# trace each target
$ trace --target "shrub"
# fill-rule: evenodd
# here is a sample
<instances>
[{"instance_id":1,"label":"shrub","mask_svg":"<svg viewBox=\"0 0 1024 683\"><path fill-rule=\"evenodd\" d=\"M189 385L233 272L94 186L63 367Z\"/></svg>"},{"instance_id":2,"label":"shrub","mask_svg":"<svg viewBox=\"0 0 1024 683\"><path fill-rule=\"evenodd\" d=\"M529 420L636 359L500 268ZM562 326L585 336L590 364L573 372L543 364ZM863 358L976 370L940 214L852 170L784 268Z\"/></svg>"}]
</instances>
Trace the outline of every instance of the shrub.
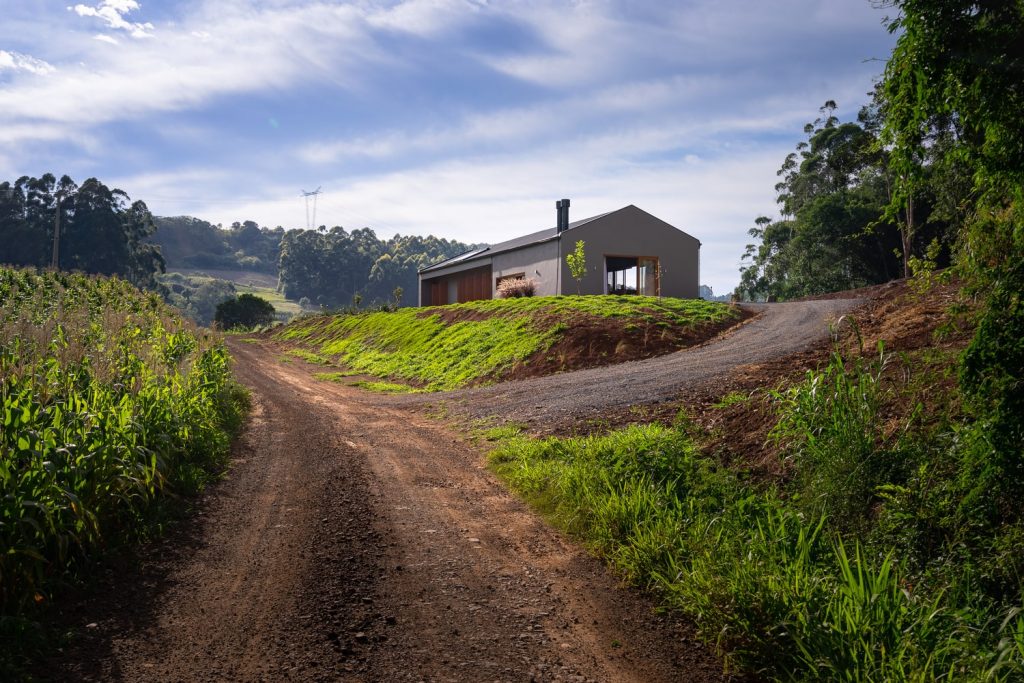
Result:
<instances>
[{"instance_id":1,"label":"shrub","mask_svg":"<svg viewBox=\"0 0 1024 683\"><path fill-rule=\"evenodd\" d=\"M235 299L229 299L218 304L215 316L215 322L223 329L230 329L239 327L252 328L257 326L270 324L274 319L275 310L272 304L257 296L244 292Z\"/></svg>"},{"instance_id":2,"label":"shrub","mask_svg":"<svg viewBox=\"0 0 1024 683\"><path fill-rule=\"evenodd\" d=\"M529 278L512 278L503 280L499 283L497 288L499 297L504 299L509 298L531 297L535 295L536 289L536 285L535 281Z\"/></svg>"}]
</instances>

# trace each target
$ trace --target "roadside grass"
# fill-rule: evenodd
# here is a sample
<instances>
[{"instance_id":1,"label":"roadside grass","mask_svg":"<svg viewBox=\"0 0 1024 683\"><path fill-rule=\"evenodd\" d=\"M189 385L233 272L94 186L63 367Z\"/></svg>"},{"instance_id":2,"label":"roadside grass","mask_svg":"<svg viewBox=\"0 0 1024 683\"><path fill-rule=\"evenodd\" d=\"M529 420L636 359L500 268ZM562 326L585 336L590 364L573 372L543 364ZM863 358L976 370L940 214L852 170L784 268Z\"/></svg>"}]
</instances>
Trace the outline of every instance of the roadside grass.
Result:
<instances>
[{"instance_id":1,"label":"roadside grass","mask_svg":"<svg viewBox=\"0 0 1024 683\"><path fill-rule=\"evenodd\" d=\"M362 373L351 371L340 371L338 372L328 372L314 373L314 378L323 381L337 382L342 383L348 378L361 375Z\"/></svg>"},{"instance_id":2,"label":"roadside grass","mask_svg":"<svg viewBox=\"0 0 1024 683\"><path fill-rule=\"evenodd\" d=\"M653 321L688 328L714 324L738 316L736 310L728 305L698 300L617 296L559 296L475 301L447 306L302 317L276 332L276 338L298 344L307 351L338 362L351 369L382 378L407 381L431 391L447 390L490 381L546 351L568 328L565 321L584 316Z\"/></svg>"},{"instance_id":3,"label":"roadside grass","mask_svg":"<svg viewBox=\"0 0 1024 683\"><path fill-rule=\"evenodd\" d=\"M143 294L124 281L75 275L0 269L0 590L0 645L11 643L78 573L109 548L155 536L166 519L167 501L198 492L225 468L231 435L239 429L248 405L248 394L231 380L228 355L220 337L195 327L152 294ZM17 674L18 658L29 655L25 648L0 648L0 677Z\"/></svg>"},{"instance_id":4,"label":"roadside grass","mask_svg":"<svg viewBox=\"0 0 1024 683\"><path fill-rule=\"evenodd\" d=\"M286 351L287 354L301 359L311 364L322 365L332 365L331 361L318 354L302 349L290 349Z\"/></svg>"},{"instance_id":5,"label":"roadside grass","mask_svg":"<svg viewBox=\"0 0 1024 683\"><path fill-rule=\"evenodd\" d=\"M703 636L719 645L730 666L775 680L914 681L951 680L1021 680L1024 676L1024 532L1017 516L991 514L973 498L977 442L965 434L956 410L938 419L922 420L915 406L925 385L907 368L938 361L927 353L896 358L879 347L874 355L847 358L835 353L825 367L772 398L780 419L774 435L785 456L784 476L768 483L751 477L741 465L726 466L700 452L695 429L684 414L672 428L652 423L585 437L533 439L506 429L486 434L497 443L488 460L497 474L556 525L580 539L632 583L658 591L665 605L693 616ZM909 399L896 420L885 411ZM726 408L740 397L725 397ZM955 383L940 390L955 393Z\"/></svg>"},{"instance_id":6,"label":"roadside grass","mask_svg":"<svg viewBox=\"0 0 1024 683\"><path fill-rule=\"evenodd\" d=\"M420 393L422 390L408 385L378 381L357 381L352 383L352 386L375 392L392 394L405 393Z\"/></svg>"}]
</instances>

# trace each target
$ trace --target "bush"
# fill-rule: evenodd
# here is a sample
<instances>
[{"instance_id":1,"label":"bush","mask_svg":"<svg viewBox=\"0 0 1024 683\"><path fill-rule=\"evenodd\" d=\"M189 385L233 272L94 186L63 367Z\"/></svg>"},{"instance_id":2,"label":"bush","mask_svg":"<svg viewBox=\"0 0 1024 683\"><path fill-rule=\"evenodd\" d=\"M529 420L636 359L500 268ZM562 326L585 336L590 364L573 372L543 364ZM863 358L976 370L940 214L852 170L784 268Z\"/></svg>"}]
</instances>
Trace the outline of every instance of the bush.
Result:
<instances>
[{"instance_id":1,"label":"bush","mask_svg":"<svg viewBox=\"0 0 1024 683\"><path fill-rule=\"evenodd\" d=\"M235 299L229 299L220 303L217 307L214 320L222 329L247 328L270 324L274 320L275 310L272 304L262 298L244 292Z\"/></svg>"},{"instance_id":2,"label":"bush","mask_svg":"<svg viewBox=\"0 0 1024 683\"><path fill-rule=\"evenodd\" d=\"M499 297L504 299L509 298L531 297L535 295L536 288L536 284L534 280L527 278L511 278L500 281L497 288Z\"/></svg>"}]
</instances>

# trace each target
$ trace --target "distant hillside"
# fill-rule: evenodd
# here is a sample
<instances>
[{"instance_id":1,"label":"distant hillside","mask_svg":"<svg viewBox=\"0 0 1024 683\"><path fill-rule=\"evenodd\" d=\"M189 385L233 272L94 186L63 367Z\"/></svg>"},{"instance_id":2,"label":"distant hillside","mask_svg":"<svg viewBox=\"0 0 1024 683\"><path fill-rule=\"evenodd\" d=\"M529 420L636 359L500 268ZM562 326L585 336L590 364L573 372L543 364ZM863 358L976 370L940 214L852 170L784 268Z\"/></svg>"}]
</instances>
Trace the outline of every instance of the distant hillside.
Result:
<instances>
[{"instance_id":1,"label":"distant hillside","mask_svg":"<svg viewBox=\"0 0 1024 683\"><path fill-rule=\"evenodd\" d=\"M248 270L276 275L281 241L286 231L281 227L272 228L261 227L253 221L236 222L226 229L191 216L153 217L158 230L150 238L150 242L160 246L168 270L211 268L229 270Z\"/></svg>"}]
</instances>

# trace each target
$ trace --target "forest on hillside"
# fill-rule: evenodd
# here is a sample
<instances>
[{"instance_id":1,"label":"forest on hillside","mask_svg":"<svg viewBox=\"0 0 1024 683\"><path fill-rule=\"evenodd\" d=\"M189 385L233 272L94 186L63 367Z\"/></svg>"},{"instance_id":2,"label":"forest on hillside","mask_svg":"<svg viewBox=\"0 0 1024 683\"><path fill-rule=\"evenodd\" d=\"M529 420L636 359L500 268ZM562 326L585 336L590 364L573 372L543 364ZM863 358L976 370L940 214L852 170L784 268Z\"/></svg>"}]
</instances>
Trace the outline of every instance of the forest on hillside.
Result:
<instances>
[{"instance_id":1,"label":"forest on hillside","mask_svg":"<svg viewBox=\"0 0 1024 683\"><path fill-rule=\"evenodd\" d=\"M226 229L194 217L155 217L156 231L149 239L160 248L168 269L218 269L262 272L278 276L280 289L287 298L296 301L305 300L309 306L332 308L351 305L355 298L366 305L393 303L417 305L418 268L466 251L474 246L429 235L425 237L396 235L386 240L379 238L373 230L365 227L350 231L340 226L308 230L262 227L250 220L234 223ZM400 287L402 296L394 296Z\"/></svg>"},{"instance_id":2,"label":"forest on hillside","mask_svg":"<svg viewBox=\"0 0 1024 683\"><path fill-rule=\"evenodd\" d=\"M806 136L785 159L777 174L781 179L775 187L780 218L758 217L749 233L756 241L746 247L737 298L748 300L782 300L862 287L905 277L927 265L948 267L957 235L956 225L963 221L972 189L971 170L955 151L959 134L953 119L935 121L927 134L927 143L915 154L912 186L905 171L895 164L892 147L886 143L884 129L887 106L882 91L872 92L872 101L861 108L856 121L841 122L836 115L837 103L826 101L818 117L803 128Z\"/></svg>"}]
</instances>

